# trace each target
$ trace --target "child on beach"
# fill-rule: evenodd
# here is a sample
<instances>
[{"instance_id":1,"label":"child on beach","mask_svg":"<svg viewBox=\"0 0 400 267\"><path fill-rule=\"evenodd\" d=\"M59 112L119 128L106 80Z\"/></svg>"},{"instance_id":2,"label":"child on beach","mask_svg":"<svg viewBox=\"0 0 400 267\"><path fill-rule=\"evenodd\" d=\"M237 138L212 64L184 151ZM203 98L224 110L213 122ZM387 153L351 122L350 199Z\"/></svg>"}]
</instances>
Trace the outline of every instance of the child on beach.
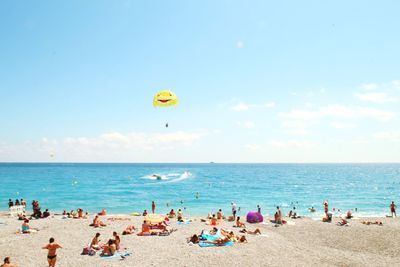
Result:
<instances>
[{"instance_id":1,"label":"child on beach","mask_svg":"<svg viewBox=\"0 0 400 267\"><path fill-rule=\"evenodd\" d=\"M55 267L56 263L57 254L56 253L57 249L62 248L62 245L53 242L55 241L54 238L50 238L49 242L50 243L45 246L42 248L48 250L47 260L49 265L49 267Z\"/></svg>"}]
</instances>

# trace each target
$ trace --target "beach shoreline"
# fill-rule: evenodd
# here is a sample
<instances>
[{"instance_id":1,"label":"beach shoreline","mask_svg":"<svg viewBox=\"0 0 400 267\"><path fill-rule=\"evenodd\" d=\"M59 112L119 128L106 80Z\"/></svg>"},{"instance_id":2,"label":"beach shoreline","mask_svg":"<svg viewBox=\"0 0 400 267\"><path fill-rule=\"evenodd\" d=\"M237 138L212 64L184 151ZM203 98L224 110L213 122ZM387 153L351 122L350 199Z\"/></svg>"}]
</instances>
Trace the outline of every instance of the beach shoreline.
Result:
<instances>
[{"instance_id":1,"label":"beach shoreline","mask_svg":"<svg viewBox=\"0 0 400 267\"><path fill-rule=\"evenodd\" d=\"M136 228L140 228L144 217L125 214L111 214L100 218L108 225L103 228L95 228L88 226L92 221L94 215L89 215L89 219L62 219L62 216L54 216L44 219L35 219L30 222L31 227L40 228L39 232L31 234L16 234L16 230L20 229L22 222L13 217L0 216L0 240L4 240L0 245L1 257L9 256L17 266L46 266L46 251L40 248L47 243L49 238L53 237L65 247L58 252L59 258L58 266L131 266L135 265L146 266L152 266L160 264L168 266L259 266L302 266L307 265L330 266L395 266L400 264L400 257L397 252L400 247L400 220L396 218L358 218L349 220L350 226L338 226L339 218L334 218L332 223L325 223L305 217L300 219L289 219L287 225L276 227L270 221L271 217L266 218L266 224L246 224L248 230L259 228L263 235L246 235L249 242L245 244L235 244L231 247L202 248L196 245L189 245L186 239L192 235L212 228L200 220L207 216L200 217L196 216L190 217L192 223L185 225L178 225L175 219L171 219L171 226L178 230L167 236L158 236L142 237L135 234L121 237L121 243L131 255L122 260L118 258L110 259L102 259L98 255L93 256L81 255L82 250L91 240L96 232L101 233L102 241L112 237L112 232L117 231L120 235L127 225L133 224ZM240 229L232 227L233 222L224 221L216 227L232 230L238 235ZM375 221L381 221L383 225L365 225L360 222L364 220ZM127 219L121 220L108 220L115 217Z\"/></svg>"}]
</instances>

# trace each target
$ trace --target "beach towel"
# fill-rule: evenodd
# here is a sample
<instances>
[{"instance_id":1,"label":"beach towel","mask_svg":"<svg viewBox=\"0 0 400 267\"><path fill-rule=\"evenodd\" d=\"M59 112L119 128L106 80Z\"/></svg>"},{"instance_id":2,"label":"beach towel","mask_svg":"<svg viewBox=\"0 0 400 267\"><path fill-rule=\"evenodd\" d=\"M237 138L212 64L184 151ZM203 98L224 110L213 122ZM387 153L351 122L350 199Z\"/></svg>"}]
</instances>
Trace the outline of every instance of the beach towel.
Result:
<instances>
[{"instance_id":1,"label":"beach towel","mask_svg":"<svg viewBox=\"0 0 400 267\"><path fill-rule=\"evenodd\" d=\"M202 247L214 247L229 246L233 246L233 242L231 241L230 241L226 243L221 245L213 244L211 243L199 242L199 246Z\"/></svg>"},{"instance_id":2,"label":"beach towel","mask_svg":"<svg viewBox=\"0 0 400 267\"><path fill-rule=\"evenodd\" d=\"M130 253L126 251L122 252L116 252L114 255L110 256L100 256L101 258L106 259L114 258L119 257L125 257L130 255L132 253Z\"/></svg>"},{"instance_id":3,"label":"beach towel","mask_svg":"<svg viewBox=\"0 0 400 267\"><path fill-rule=\"evenodd\" d=\"M191 223L191 221L190 220L187 220L183 221L177 221L177 224L180 225L186 225Z\"/></svg>"}]
</instances>

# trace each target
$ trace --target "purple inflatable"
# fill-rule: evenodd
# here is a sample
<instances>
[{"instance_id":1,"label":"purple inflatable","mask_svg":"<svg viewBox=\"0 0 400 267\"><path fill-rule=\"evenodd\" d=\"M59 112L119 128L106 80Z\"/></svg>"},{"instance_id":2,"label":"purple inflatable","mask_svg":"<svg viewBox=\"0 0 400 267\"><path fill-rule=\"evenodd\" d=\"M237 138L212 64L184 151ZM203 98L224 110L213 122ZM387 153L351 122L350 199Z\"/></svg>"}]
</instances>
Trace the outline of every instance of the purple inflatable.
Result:
<instances>
[{"instance_id":1,"label":"purple inflatable","mask_svg":"<svg viewBox=\"0 0 400 267\"><path fill-rule=\"evenodd\" d=\"M246 219L248 223L258 223L263 222L263 217L260 213L253 211L249 211L251 212L248 212Z\"/></svg>"}]
</instances>

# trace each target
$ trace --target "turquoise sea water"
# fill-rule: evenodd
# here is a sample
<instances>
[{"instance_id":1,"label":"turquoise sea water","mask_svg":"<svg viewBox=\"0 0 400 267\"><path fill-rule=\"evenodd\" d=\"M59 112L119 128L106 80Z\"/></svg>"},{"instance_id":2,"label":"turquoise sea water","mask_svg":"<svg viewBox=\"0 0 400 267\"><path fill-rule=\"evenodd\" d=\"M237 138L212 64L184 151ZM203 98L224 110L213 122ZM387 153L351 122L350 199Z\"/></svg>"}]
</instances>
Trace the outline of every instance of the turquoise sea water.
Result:
<instances>
[{"instance_id":1,"label":"turquoise sea water","mask_svg":"<svg viewBox=\"0 0 400 267\"><path fill-rule=\"evenodd\" d=\"M70 210L80 207L91 212L99 211L104 207L111 213L128 213L145 209L150 210L152 200L156 201L158 212L166 212L173 208L185 208L185 212L192 215L197 215L215 212L219 207L226 213L230 213L230 204L233 200L241 208L240 215L249 210L256 210L256 204L261 205L263 213L272 214L278 204L287 213L293 204L301 214L309 215L307 208L313 206L317 208L316 216L322 212L322 202L328 198L331 207L341 208L343 210L358 208L359 216L374 215L382 216L388 213L388 206L392 200L400 203L400 164L63 164L59 163L45 164L12 164L2 163L0 167L0 210L6 210L8 199L23 198L27 200L30 208L30 203L34 198L40 201L42 209L47 208L54 211ZM151 174L160 174L164 180L151 180ZM185 171L191 172L188 176Z\"/></svg>"}]
</instances>

